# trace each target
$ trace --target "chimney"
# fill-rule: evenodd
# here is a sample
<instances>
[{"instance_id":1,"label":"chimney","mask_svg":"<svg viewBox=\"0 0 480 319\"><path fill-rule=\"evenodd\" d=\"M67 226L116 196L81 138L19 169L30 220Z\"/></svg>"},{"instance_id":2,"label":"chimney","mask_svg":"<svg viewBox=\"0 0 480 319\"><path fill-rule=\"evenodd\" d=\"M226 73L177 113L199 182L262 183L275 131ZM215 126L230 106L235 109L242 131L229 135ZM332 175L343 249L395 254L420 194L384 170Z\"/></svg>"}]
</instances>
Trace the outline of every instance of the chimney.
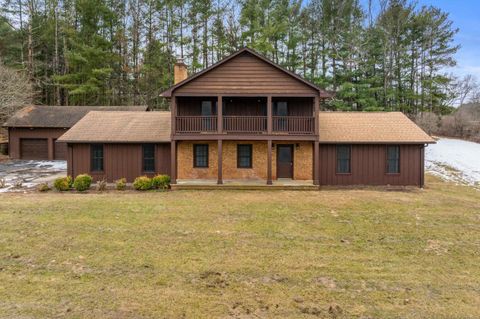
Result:
<instances>
[{"instance_id":1,"label":"chimney","mask_svg":"<svg viewBox=\"0 0 480 319\"><path fill-rule=\"evenodd\" d=\"M187 70L187 65L184 63L182 58L179 58L175 64L174 67L174 84L176 84L184 80L188 77Z\"/></svg>"}]
</instances>

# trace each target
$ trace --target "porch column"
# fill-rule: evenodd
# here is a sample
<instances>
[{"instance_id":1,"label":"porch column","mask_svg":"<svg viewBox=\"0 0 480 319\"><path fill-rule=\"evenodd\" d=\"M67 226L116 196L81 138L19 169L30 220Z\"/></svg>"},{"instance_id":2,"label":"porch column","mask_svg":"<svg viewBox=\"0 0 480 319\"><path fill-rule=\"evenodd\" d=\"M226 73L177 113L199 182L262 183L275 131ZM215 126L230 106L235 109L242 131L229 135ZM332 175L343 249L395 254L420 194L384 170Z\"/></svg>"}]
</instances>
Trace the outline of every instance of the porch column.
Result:
<instances>
[{"instance_id":1,"label":"porch column","mask_svg":"<svg viewBox=\"0 0 480 319\"><path fill-rule=\"evenodd\" d=\"M319 185L319 171L320 169L319 164L320 166L319 159L319 143L318 141L314 141L314 159L313 163L314 167L313 172L314 176L313 177L313 184L315 185Z\"/></svg>"},{"instance_id":2,"label":"porch column","mask_svg":"<svg viewBox=\"0 0 480 319\"><path fill-rule=\"evenodd\" d=\"M218 96L217 99L217 126L218 134L223 134L223 100L222 96Z\"/></svg>"},{"instance_id":3,"label":"porch column","mask_svg":"<svg viewBox=\"0 0 480 319\"><path fill-rule=\"evenodd\" d=\"M272 185L272 140L268 140L267 147L267 185Z\"/></svg>"},{"instance_id":4,"label":"porch column","mask_svg":"<svg viewBox=\"0 0 480 319\"><path fill-rule=\"evenodd\" d=\"M314 133L315 131L314 135L319 135L319 108L320 110L319 103L319 96L315 96L314 101Z\"/></svg>"},{"instance_id":5,"label":"porch column","mask_svg":"<svg viewBox=\"0 0 480 319\"><path fill-rule=\"evenodd\" d=\"M272 134L272 96L270 95L268 96L267 97L267 132L268 134Z\"/></svg>"},{"instance_id":6,"label":"porch column","mask_svg":"<svg viewBox=\"0 0 480 319\"><path fill-rule=\"evenodd\" d=\"M170 103L171 119L171 134L172 136L175 134L176 128L176 116L177 112L176 101L176 97L172 95Z\"/></svg>"},{"instance_id":7,"label":"porch column","mask_svg":"<svg viewBox=\"0 0 480 319\"><path fill-rule=\"evenodd\" d=\"M223 184L223 176L222 171L223 173L222 162L223 161L222 154L223 142L220 138L218 141L217 151L218 155L218 175L217 184Z\"/></svg>"},{"instance_id":8,"label":"porch column","mask_svg":"<svg viewBox=\"0 0 480 319\"><path fill-rule=\"evenodd\" d=\"M177 176L176 171L176 159L177 161L176 154L176 142L177 141L173 140L171 142L171 160L170 158L171 164L171 170L170 174L171 178L171 184L176 184L176 180Z\"/></svg>"}]
</instances>

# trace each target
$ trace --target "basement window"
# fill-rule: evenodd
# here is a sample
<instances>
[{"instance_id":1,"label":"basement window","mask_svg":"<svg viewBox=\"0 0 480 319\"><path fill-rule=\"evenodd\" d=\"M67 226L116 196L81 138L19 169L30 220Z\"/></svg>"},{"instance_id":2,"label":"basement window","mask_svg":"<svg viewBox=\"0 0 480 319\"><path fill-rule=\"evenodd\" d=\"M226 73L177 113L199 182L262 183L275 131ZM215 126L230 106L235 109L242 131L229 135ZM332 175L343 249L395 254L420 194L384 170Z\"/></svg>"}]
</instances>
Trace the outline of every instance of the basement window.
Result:
<instances>
[{"instance_id":1,"label":"basement window","mask_svg":"<svg viewBox=\"0 0 480 319\"><path fill-rule=\"evenodd\" d=\"M237 147L237 168L252 168L252 144L238 144Z\"/></svg>"},{"instance_id":2,"label":"basement window","mask_svg":"<svg viewBox=\"0 0 480 319\"><path fill-rule=\"evenodd\" d=\"M143 171L146 172L154 172L155 170L155 148L154 144L145 144L142 146L143 152Z\"/></svg>"},{"instance_id":3,"label":"basement window","mask_svg":"<svg viewBox=\"0 0 480 319\"><path fill-rule=\"evenodd\" d=\"M93 144L90 146L91 162L91 171L94 172L102 172L104 168L104 149L103 144Z\"/></svg>"},{"instance_id":4,"label":"basement window","mask_svg":"<svg viewBox=\"0 0 480 319\"><path fill-rule=\"evenodd\" d=\"M391 146L387 146L387 164L386 162L387 169L387 173L390 174L398 174L399 172L400 151L400 147L397 145L389 145Z\"/></svg>"},{"instance_id":5,"label":"basement window","mask_svg":"<svg viewBox=\"0 0 480 319\"><path fill-rule=\"evenodd\" d=\"M193 154L194 156L194 167L197 168L208 168L208 158L209 160L208 153L208 144L194 144Z\"/></svg>"},{"instance_id":6,"label":"basement window","mask_svg":"<svg viewBox=\"0 0 480 319\"><path fill-rule=\"evenodd\" d=\"M337 161L337 173L340 174L347 174L351 173L351 146L349 145L337 145L336 153Z\"/></svg>"}]
</instances>

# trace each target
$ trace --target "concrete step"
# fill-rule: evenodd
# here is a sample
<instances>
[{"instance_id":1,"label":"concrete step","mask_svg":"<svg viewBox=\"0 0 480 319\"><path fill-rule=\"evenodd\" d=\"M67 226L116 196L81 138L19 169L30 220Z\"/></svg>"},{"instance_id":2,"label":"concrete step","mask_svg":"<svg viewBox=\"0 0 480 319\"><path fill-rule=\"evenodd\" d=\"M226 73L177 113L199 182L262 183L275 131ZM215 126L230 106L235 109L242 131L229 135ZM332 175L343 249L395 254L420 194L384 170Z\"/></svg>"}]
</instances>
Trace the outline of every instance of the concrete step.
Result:
<instances>
[{"instance_id":1,"label":"concrete step","mask_svg":"<svg viewBox=\"0 0 480 319\"><path fill-rule=\"evenodd\" d=\"M261 185L257 184L253 185L245 184L222 184L224 185L212 184L203 185L199 184L172 184L171 187L172 190L280 190L313 191L318 191L320 186L314 185Z\"/></svg>"}]
</instances>

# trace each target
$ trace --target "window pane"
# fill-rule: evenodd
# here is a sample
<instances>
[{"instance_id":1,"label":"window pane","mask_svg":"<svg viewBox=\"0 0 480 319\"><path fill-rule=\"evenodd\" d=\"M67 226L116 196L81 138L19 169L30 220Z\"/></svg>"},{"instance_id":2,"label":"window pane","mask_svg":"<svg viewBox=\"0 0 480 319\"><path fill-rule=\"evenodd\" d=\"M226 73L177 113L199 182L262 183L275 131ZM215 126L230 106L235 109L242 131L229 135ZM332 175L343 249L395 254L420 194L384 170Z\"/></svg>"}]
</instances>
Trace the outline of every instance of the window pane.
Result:
<instances>
[{"instance_id":1,"label":"window pane","mask_svg":"<svg viewBox=\"0 0 480 319\"><path fill-rule=\"evenodd\" d=\"M287 102L284 101L280 102L281 101L277 102L277 116L288 116L288 106Z\"/></svg>"},{"instance_id":2,"label":"window pane","mask_svg":"<svg viewBox=\"0 0 480 319\"><path fill-rule=\"evenodd\" d=\"M155 148L153 144L147 144L143 145L143 171L148 172L154 172L155 170Z\"/></svg>"},{"instance_id":3,"label":"window pane","mask_svg":"<svg viewBox=\"0 0 480 319\"><path fill-rule=\"evenodd\" d=\"M242 168L248 168L252 167L252 145L248 144L249 145L237 145L237 158L238 162L237 163L237 167Z\"/></svg>"},{"instance_id":4,"label":"window pane","mask_svg":"<svg viewBox=\"0 0 480 319\"><path fill-rule=\"evenodd\" d=\"M91 171L103 171L103 145L99 144L92 144L91 147Z\"/></svg>"},{"instance_id":5,"label":"window pane","mask_svg":"<svg viewBox=\"0 0 480 319\"><path fill-rule=\"evenodd\" d=\"M338 145L337 148L337 173L350 173L350 156L351 149L350 145Z\"/></svg>"},{"instance_id":6,"label":"window pane","mask_svg":"<svg viewBox=\"0 0 480 319\"><path fill-rule=\"evenodd\" d=\"M387 149L387 173L399 173L399 165L400 153L399 146L388 146Z\"/></svg>"},{"instance_id":7,"label":"window pane","mask_svg":"<svg viewBox=\"0 0 480 319\"><path fill-rule=\"evenodd\" d=\"M208 145L204 144L196 144L198 145L194 145L194 167L208 167Z\"/></svg>"}]
</instances>

